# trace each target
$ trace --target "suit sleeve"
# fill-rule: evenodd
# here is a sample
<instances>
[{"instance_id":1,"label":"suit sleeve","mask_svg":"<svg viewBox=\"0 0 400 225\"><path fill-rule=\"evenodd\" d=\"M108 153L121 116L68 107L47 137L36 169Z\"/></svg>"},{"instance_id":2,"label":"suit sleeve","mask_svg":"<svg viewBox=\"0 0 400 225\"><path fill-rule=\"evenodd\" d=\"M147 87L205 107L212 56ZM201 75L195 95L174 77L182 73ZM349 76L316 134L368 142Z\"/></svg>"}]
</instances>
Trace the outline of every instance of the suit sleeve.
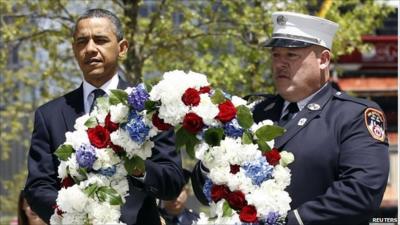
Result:
<instances>
[{"instance_id":1,"label":"suit sleeve","mask_svg":"<svg viewBox=\"0 0 400 225\"><path fill-rule=\"evenodd\" d=\"M340 155L338 163L338 169L339 173L337 179L327 190L324 194L299 206L288 214L288 224L302 224L306 225L321 224L327 225L330 224L353 224L367 223L373 212L379 208L387 182L389 167L389 162L388 145L387 141L380 141L373 138L366 127L363 112L350 121L341 121L342 124L338 140L340 148Z\"/></svg>"},{"instance_id":2,"label":"suit sleeve","mask_svg":"<svg viewBox=\"0 0 400 225\"><path fill-rule=\"evenodd\" d=\"M176 150L175 143L175 137L172 129L156 136L153 140L155 144L152 155L149 159L145 161L146 172L146 176L143 182L131 177L133 184L138 187L143 188L157 198L164 200L171 200L178 197L185 183L182 167L181 156Z\"/></svg>"},{"instance_id":3,"label":"suit sleeve","mask_svg":"<svg viewBox=\"0 0 400 225\"><path fill-rule=\"evenodd\" d=\"M40 110L37 110L35 114L34 126L28 158L28 175L25 190L25 195L30 206L45 222L49 223L49 220L54 211L53 207L56 203L58 189L57 166L57 160L51 150L50 134L49 133L44 120L43 115Z\"/></svg>"}]
</instances>

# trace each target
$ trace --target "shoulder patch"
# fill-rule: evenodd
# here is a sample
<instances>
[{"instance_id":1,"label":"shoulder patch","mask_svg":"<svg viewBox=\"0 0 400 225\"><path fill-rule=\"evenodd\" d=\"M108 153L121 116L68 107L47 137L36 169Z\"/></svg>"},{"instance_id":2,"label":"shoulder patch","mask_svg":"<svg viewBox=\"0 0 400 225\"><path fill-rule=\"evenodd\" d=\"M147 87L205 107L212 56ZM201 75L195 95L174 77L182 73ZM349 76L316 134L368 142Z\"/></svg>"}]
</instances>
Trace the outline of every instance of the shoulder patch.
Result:
<instances>
[{"instance_id":1,"label":"shoulder patch","mask_svg":"<svg viewBox=\"0 0 400 225\"><path fill-rule=\"evenodd\" d=\"M382 112L376 109L372 108L367 108L364 113L365 123L366 126L369 132L373 138L380 141L384 141L385 139L385 118Z\"/></svg>"}]
</instances>

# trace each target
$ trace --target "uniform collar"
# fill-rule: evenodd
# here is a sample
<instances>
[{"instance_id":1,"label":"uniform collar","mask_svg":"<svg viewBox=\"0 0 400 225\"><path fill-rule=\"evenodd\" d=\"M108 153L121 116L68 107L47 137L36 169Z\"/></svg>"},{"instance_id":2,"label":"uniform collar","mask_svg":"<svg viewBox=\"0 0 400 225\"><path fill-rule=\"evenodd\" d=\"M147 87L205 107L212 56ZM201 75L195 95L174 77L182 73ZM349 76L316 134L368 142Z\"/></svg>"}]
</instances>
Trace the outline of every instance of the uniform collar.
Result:
<instances>
[{"instance_id":1,"label":"uniform collar","mask_svg":"<svg viewBox=\"0 0 400 225\"><path fill-rule=\"evenodd\" d=\"M297 105L299 109L300 112L310 101L315 96L323 89L328 85L328 82L327 82L318 90L309 96L304 99L297 102ZM289 102L285 100L284 102L284 106L283 106L281 115L285 115L287 108L290 103L291 102Z\"/></svg>"}]
</instances>

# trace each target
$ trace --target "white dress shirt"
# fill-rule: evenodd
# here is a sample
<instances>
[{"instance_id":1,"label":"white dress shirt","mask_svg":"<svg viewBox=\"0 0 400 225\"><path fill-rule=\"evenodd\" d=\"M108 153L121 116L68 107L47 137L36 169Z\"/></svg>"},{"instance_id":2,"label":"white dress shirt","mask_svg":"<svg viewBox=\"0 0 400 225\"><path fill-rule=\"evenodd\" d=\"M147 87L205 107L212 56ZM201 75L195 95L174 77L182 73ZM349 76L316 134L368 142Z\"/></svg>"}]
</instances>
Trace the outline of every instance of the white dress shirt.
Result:
<instances>
[{"instance_id":1,"label":"white dress shirt","mask_svg":"<svg viewBox=\"0 0 400 225\"><path fill-rule=\"evenodd\" d=\"M309 103L312 98L324 88L327 84L328 83L324 83L326 84L317 91L311 95L302 100L301 100L297 102L297 106L298 106L300 112L308 103ZM291 103L285 100L283 110L282 108L281 118L288 113L287 107ZM297 114L298 113L295 113L292 118L294 118Z\"/></svg>"},{"instance_id":2,"label":"white dress shirt","mask_svg":"<svg viewBox=\"0 0 400 225\"><path fill-rule=\"evenodd\" d=\"M91 92L96 89L98 89L89 83L84 79L83 80L83 89L84 103L84 107L85 113L89 113L91 104L92 104L94 98L94 94ZM115 89L117 89L119 81L119 77L116 73L113 77L99 88L106 92L106 96L110 94L110 90Z\"/></svg>"}]
</instances>

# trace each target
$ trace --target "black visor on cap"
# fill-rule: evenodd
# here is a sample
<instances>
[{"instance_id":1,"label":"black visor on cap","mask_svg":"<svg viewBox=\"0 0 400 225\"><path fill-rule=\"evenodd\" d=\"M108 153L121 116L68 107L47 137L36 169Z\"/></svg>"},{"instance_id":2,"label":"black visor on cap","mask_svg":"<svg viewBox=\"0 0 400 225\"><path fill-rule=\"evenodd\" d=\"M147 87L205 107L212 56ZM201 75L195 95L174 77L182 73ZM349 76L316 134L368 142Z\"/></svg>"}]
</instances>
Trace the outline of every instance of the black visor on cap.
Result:
<instances>
[{"instance_id":1,"label":"black visor on cap","mask_svg":"<svg viewBox=\"0 0 400 225\"><path fill-rule=\"evenodd\" d=\"M303 47L307 47L312 45L313 44L302 41L290 39L276 38L272 38L265 42L264 47L283 47L290 48Z\"/></svg>"}]
</instances>

